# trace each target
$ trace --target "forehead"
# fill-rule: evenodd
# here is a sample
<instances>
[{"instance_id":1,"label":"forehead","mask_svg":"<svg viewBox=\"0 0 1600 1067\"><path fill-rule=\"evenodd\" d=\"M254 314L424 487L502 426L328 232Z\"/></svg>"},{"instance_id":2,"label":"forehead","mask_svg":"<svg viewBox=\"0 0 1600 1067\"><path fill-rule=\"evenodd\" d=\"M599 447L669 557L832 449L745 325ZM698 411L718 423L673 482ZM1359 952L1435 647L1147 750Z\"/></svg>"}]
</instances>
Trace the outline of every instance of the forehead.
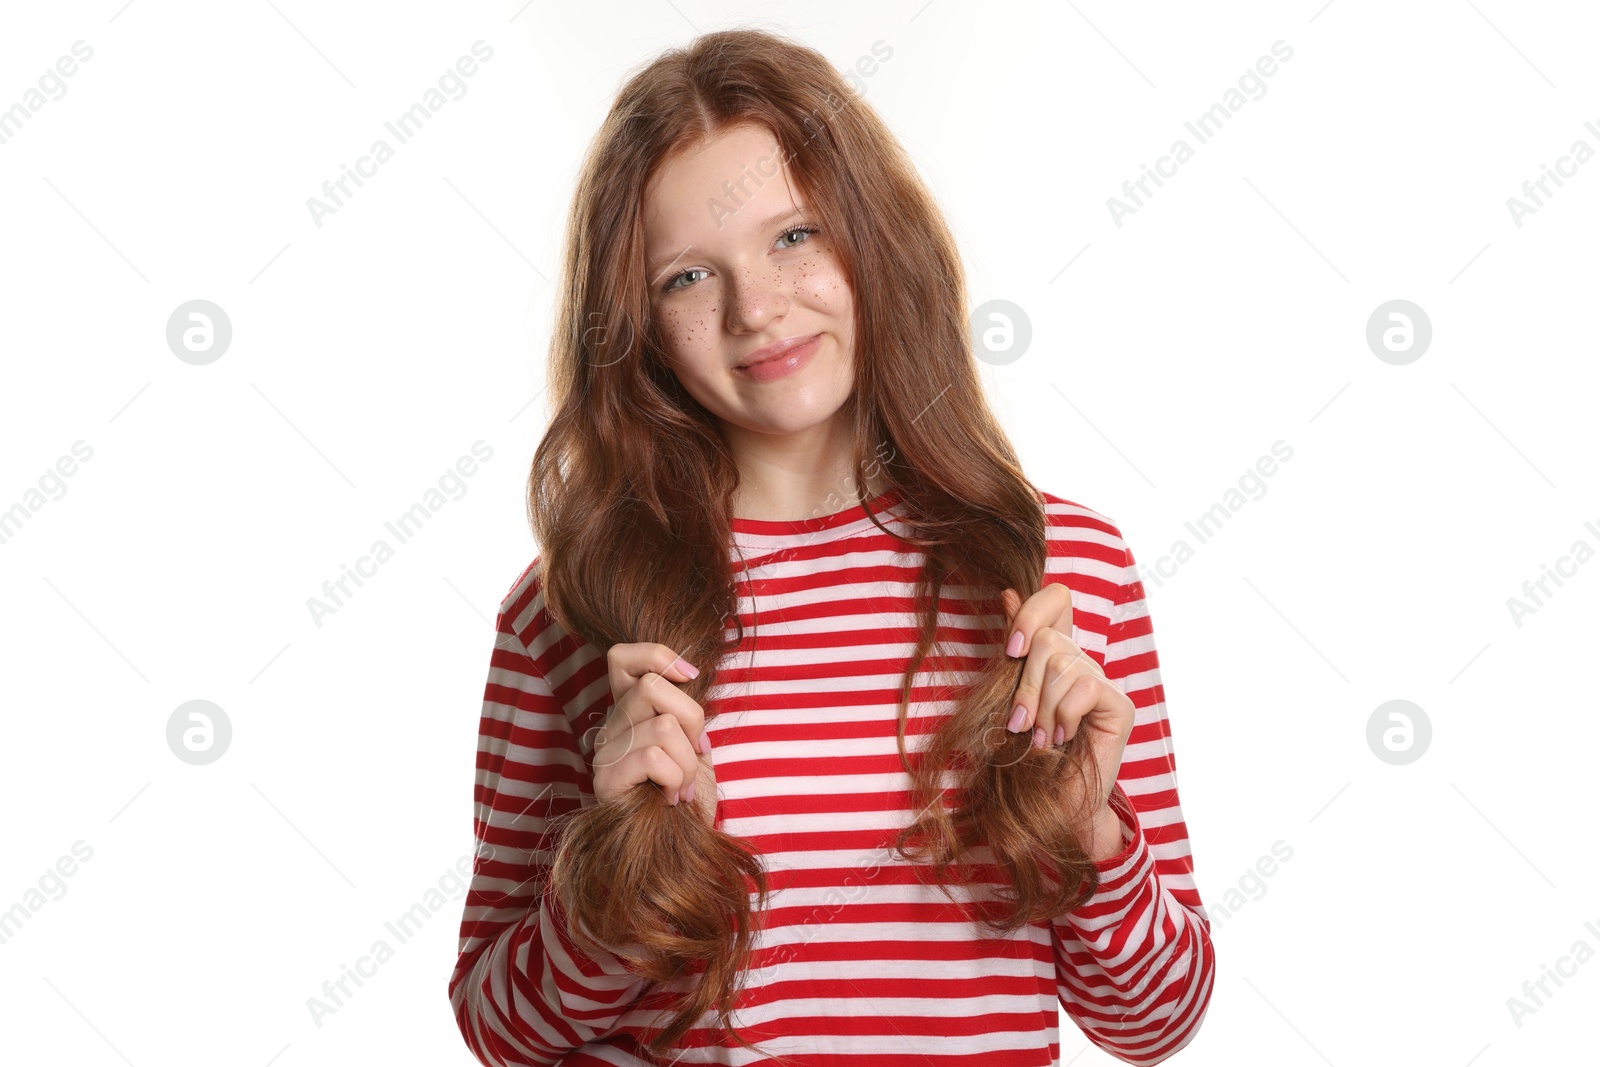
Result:
<instances>
[{"instance_id":1,"label":"forehead","mask_svg":"<svg viewBox=\"0 0 1600 1067\"><path fill-rule=\"evenodd\" d=\"M785 153L770 131L758 125L740 125L680 150L667 158L652 175L643 194L643 217L646 241L653 254L664 250L656 245L685 245L714 237L716 233L771 217L777 211L804 203L785 163Z\"/></svg>"},{"instance_id":2,"label":"forehead","mask_svg":"<svg viewBox=\"0 0 1600 1067\"><path fill-rule=\"evenodd\" d=\"M759 125L745 124L719 132L708 139L683 146L665 159L656 170L646 190L646 200L669 198L671 193L712 183L716 185L739 175L741 169L754 169L759 165L763 178L771 178L782 160L782 151L770 131Z\"/></svg>"}]
</instances>

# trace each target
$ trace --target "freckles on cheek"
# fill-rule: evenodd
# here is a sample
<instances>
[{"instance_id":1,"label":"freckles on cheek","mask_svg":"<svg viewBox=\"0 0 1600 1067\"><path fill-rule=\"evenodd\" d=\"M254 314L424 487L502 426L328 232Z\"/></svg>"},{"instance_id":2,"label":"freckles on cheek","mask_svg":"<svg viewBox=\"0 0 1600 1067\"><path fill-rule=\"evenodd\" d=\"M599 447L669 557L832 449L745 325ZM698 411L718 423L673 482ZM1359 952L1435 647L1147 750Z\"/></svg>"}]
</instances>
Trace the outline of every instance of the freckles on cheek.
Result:
<instances>
[{"instance_id":1,"label":"freckles on cheek","mask_svg":"<svg viewBox=\"0 0 1600 1067\"><path fill-rule=\"evenodd\" d=\"M818 258L808 258L800 263L796 285L797 291L825 306L841 306L848 297L848 292L843 282L843 275L837 264L829 260Z\"/></svg>"},{"instance_id":2,"label":"freckles on cheek","mask_svg":"<svg viewBox=\"0 0 1600 1067\"><path fill-rule=\"evenodd\" d=\"M685 312L681 307L669 307L657 311L657 321L663 335L670 347L676 350L684 346L690 337L696 325L693 316Z\"/></svg>"},{"instance_id":3,"label":"freckles on cheek","mask_svg":"<svg viewBox=\"0 0 1600 1067\"><path fill-rule=\"evenodd\" d=\"M670 355L681 361L688 361L712 344L711 324L715 321L716 308L672 306L657 311L657 321Z\"/></svg>"}]
</instances>

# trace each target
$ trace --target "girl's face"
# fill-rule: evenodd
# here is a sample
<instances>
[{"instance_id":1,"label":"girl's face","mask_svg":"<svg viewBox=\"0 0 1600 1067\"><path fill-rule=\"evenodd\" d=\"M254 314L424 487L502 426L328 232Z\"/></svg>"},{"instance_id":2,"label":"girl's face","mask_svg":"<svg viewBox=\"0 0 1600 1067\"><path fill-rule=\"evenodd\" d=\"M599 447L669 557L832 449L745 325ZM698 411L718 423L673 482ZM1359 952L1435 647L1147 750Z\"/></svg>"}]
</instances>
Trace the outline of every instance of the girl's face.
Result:
<instances>
[{"instance_id":1,"label":"girl's face","mask_svg":"<svg viewBox=\"0 0 1600 1067\"><path fill-rule=\"evenodd\" d=\"M791 192L782 149L765 127L740 126L668 159L653 176L644 196L645 269L654 318L676 376L690 395L727 425L762 435L790 435L826 424L841 412L854 387L852 297L829 235ZM769 346L804 341L797 366L776 377L739 368ZM779 357L764 370L786 369L792 360Z\"/></svg>"}]
</instances>

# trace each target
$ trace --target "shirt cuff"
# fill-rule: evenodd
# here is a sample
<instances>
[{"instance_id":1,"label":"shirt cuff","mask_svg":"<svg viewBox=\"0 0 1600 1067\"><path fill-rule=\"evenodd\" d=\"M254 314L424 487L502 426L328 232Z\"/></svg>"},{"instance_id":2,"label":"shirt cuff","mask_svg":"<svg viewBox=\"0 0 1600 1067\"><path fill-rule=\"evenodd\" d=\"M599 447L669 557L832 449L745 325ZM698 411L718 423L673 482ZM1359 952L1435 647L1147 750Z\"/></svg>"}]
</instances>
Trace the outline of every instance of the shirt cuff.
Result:
<instances>
[{"instance_id":1,"label":"shirt cuff","mask_svg":"<svg viewBox=\"0 0 1600 1067\"><path fill-rule=\"evenodd\" d=\"M1122 847L1117 854L1104 860L1094 862L1103 882L1108 876L1113 876L1129 862L1143 842L1143 835L1135 812L1119 784L1114 786L1108 800L1108 806L1118 818L1122 828Z\"/></svg>"},{"instance_id":2,"label":"shirt cuff","mask_svg":"<svg viewBox=\"0 0 1600 1067\"><path fill-rule=\"evenodd\" d=\"M1140 826L1136 812L1118 784L1107 801L1122 823L1125 846L1117 855L1094 863L1098 877L1098 884L1094 892L1068 913L1053 920L1057 924L1071 927L1090 943L1110 929L1115 929L1146 902L1146 888L1155 882L1156 870L1153 856Z\"/></svg>"}]
</instances>

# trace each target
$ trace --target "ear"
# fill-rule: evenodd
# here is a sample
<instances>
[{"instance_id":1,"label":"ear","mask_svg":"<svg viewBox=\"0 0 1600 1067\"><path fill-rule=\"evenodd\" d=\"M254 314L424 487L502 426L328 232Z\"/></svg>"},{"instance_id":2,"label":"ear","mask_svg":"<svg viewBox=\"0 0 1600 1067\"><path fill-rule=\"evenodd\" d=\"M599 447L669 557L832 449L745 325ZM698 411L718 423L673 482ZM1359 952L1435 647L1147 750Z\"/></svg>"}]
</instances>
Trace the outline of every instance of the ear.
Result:
<instances>
[{"instance_id":1,"label":"ear","mask_svg":"<svg viewBox=\"0 0 1600 1067\"><path fill-rule=\"evenodd\" d=\"M1014 619L1020 609L1022 602L1020 596L1015 589L1007 588L1001 594L1008 622Z\"/></svg>"}]
</instances>

